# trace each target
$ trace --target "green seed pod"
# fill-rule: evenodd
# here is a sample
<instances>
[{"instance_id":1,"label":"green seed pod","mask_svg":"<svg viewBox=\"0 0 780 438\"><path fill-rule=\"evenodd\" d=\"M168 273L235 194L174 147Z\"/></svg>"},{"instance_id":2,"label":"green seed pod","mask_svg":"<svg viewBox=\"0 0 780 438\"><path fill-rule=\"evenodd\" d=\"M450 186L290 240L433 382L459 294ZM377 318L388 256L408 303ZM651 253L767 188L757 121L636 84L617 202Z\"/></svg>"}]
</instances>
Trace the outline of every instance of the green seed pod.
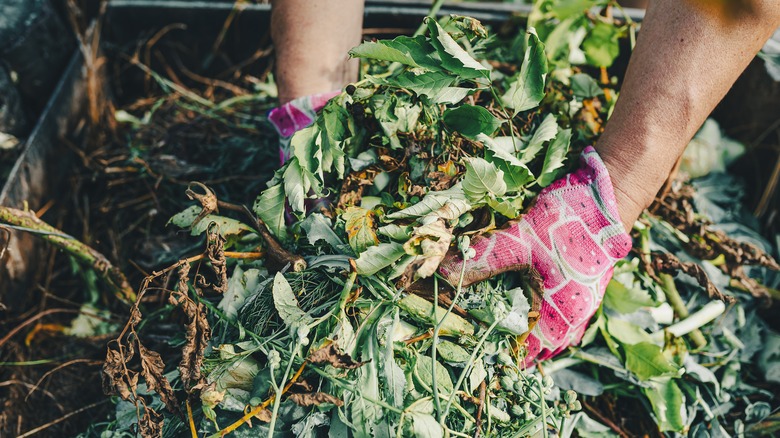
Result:
<instances>
[{"instance_id":1,"label":"green seed pod","mask_svg":"<svg viewBox=\"0 0 780 438\"><path fill-rule=\"evenodd\" d=\"M513 390L514 386L514 381L508 376L502 376L500 380L501 387L506 390Z\"/></svg>"},{"instance_id":2,"label":"green seed pod","mask_svg":"<svg viewBox=\"0 0 780 438\"><path fill-rule=\"evenodd\" d=\"M570 404L577 400L577 394L575 391L571 390L567 390L564 395L564 399L567 404Z\"/></svg>"},{"instance_id":3,"label":"green seed pod","mask_svg":"<svg viewBox=\"0 0 780 438\"><path fill-rule=\"evenodd\" d=\"M524 408L519 405L512 405L510 412L515 416L519 417L523 417L525 414Z\"/></svg>"},{"instance_id":4,"label":"green seed pod","mask_svg":"<svg viewBox=\"0 0 780 438\"><path fill-rule=\"evenodd\" d=\"M524 385L522 381L518 380L514 382L514 391L519 394L522 394L524 391Z\"/></svg>"},{"instance_id":5,"label":"green seed pod","mask_svg":"<svg viewBox=\"0 0 780 438\"><path fill-rule=\"evenodd\" d=\"M533 390L528 391L526 395L527 398L532 401L537 401L540 399L539 395L536 391L532 389Z\"/></svg>"},{"instance_id":6,"label":"green seed pod","mask_svg":"<svg viewBox=\"0 0 780 438\"><path fill-rule=\"evenodd\" d=\"M501 352L497 354L497 362L503 365L510 365L514 362L513 361L510 355L504 352Z\"/></svg>"},{"instance_id":7,"label":"green seed pod","mask_svg":"<svg viewBox=\"0 0 780 438\"><path fill-rule=\"evenodd\" d=\"M552 377L548 375L543 378L542 383L545 388L552 388L554 384L554 381Z\"/></svg>"},{"instance_id":8,"label":"green seed pod","mask_svg":"<svg viewBox=\"0 0 780 438\"><path fill-rule=\"evenodd\" d=\"M575 400L572 404L573 407L570 409L573 411L578 411L582 410L582 405L580 401L579 400Z\"/></svg>"}]
</instances>

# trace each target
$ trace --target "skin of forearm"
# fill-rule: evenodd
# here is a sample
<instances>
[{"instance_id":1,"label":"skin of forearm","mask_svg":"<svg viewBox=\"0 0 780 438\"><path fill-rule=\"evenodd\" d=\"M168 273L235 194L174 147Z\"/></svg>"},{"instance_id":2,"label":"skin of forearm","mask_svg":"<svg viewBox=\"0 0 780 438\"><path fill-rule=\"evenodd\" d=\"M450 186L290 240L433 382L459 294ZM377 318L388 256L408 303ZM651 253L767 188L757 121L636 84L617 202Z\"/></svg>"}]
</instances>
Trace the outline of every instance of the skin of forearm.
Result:
<instances>
[{"instance_id":1,"label":"skin of forearm","mask_svg":"<svg viewBox=\"0 0 780 438\"><path fill-rule=\"evenodd\" d=\"M272 0L271 33L276 54L276 79L279 92L279 99L282 104L299 97L336 90L357 78L358 61L348 59L348 51L360 43L362 34L363 0Z\"/></svg>"},{"instance_id":2,"label":"skin of forearm","mask_svg":"<svg viewBox=\"0 0 780 438\"><path fill-rule=\"evenodd\" d=\"M686 146L707 117L772 33L780 24L780 0L651 0L625 79L616 107L596 148L604 161L613 183L621 219L626 229L630 229L638 216L652 201Z\"/></svg>"}]
</instances>

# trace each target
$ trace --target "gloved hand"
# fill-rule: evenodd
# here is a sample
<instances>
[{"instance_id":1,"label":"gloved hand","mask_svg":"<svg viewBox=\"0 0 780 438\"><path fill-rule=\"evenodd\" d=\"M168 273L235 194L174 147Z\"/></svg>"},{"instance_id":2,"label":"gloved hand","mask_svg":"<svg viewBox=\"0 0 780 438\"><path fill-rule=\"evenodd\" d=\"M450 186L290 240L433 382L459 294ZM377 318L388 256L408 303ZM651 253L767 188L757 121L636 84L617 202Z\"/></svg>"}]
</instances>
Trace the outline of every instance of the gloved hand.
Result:
<instances>
[{"instance_id":1,"label":"gloved hand","mask_svg":"<svg viewBox=\"0 0 780 438\"><path fill-rule=\"evenodd\" d=\"M465 262L464 285L476 283L520 265L529 265L536 269L544 280L544 298L541 305L539 320L527 339L528 354L525 362L529 366L534 358L542 360L555 356L568 346L579 342L602 299L616 261L627 255L633 243L620 220L611 181L603 162L591 146L582 153L580 169L556 181L541 192L534 205L526 214L503 229L481 235L470 240L476 255ZM464 262L459 254L450 254L442 263L438 271L453 285L457 285Z\"/></svg>"},{"instance_id":2,"label":"gloved hand","mask_svg":"<svg viewBox=\"0 0 780 438\"><path fill-rule=\"evenodd\" d=\"M339 91L330 92L301 97L293 100L271 110L268 116L269 120L276 129L280 136L280 164L284 164L290 156L290 140L294 133L301 129L308 127L312 124L317 112L333 97L339 94Z\"/></svg>"}]
</instances>

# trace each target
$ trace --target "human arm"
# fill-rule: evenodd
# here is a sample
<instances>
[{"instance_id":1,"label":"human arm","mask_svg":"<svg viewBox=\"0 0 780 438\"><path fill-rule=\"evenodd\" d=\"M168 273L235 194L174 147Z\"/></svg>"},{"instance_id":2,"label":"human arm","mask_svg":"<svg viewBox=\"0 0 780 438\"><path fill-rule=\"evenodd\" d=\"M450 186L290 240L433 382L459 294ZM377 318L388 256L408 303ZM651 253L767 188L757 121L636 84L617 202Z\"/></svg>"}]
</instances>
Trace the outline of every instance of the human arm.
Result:
<instances>
[{"instance_id":1,"label":"human arm","mask_svg":"<svg viewBox=\"0 0 780 438\"><path fill-rule=\"evenodd\" d=\"M280 103L284 104L294 99L341 89L344 85L357 78L358 60L348 58L348 51L359 43L362 36L363 0L272 0L271 31L276 53L276 77Z\"/></svg>"},{"instance_id":2,"label":"human arm","mask_svg":"<svg viewBox=\"0 0 780 438\"><path fill-rule=\"evenodd\" d=\"M780 0L655 0L650 2L616 107L596 147L609 172L615 191L619 214L626 229L630 229L638 216L652 201L687 144L708 116L780 23Z\"/></svg>"}]
</instances>

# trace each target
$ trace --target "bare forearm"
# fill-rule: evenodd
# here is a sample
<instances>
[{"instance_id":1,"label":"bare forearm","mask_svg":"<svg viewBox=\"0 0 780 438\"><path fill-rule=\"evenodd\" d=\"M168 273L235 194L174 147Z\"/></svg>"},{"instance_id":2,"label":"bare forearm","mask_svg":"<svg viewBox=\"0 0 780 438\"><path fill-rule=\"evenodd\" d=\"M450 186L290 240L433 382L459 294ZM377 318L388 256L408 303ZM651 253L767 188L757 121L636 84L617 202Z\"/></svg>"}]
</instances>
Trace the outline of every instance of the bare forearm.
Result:
<instances>
[{"instance_id":1,"label":"bare forearm","mask_svg":"<svg viewBox=\"0 0 780 438\"><path fill-rule=\"evenodd\" d=\"M606 164L614 185L621 218L626 228L630 228L640 213L653 199L687 144L706 118L771 34L780 24L780 0L653 0L650 5L629 67L618 103L596 148Z\"/></svg>"},{"instance_id":2,"label":"bare forearm","mask_svg":"<svg viewBox=\"0 0 780 438\"><path fill-rule=\"evenodd\" d=\"M363 14L363 0L272 0L272 32L276 53L276 75L280 102L285 103L298 97L336 90L357 77L357 60L348 60L348 50L360 43Z\"/></svg>"}]
</instances>

